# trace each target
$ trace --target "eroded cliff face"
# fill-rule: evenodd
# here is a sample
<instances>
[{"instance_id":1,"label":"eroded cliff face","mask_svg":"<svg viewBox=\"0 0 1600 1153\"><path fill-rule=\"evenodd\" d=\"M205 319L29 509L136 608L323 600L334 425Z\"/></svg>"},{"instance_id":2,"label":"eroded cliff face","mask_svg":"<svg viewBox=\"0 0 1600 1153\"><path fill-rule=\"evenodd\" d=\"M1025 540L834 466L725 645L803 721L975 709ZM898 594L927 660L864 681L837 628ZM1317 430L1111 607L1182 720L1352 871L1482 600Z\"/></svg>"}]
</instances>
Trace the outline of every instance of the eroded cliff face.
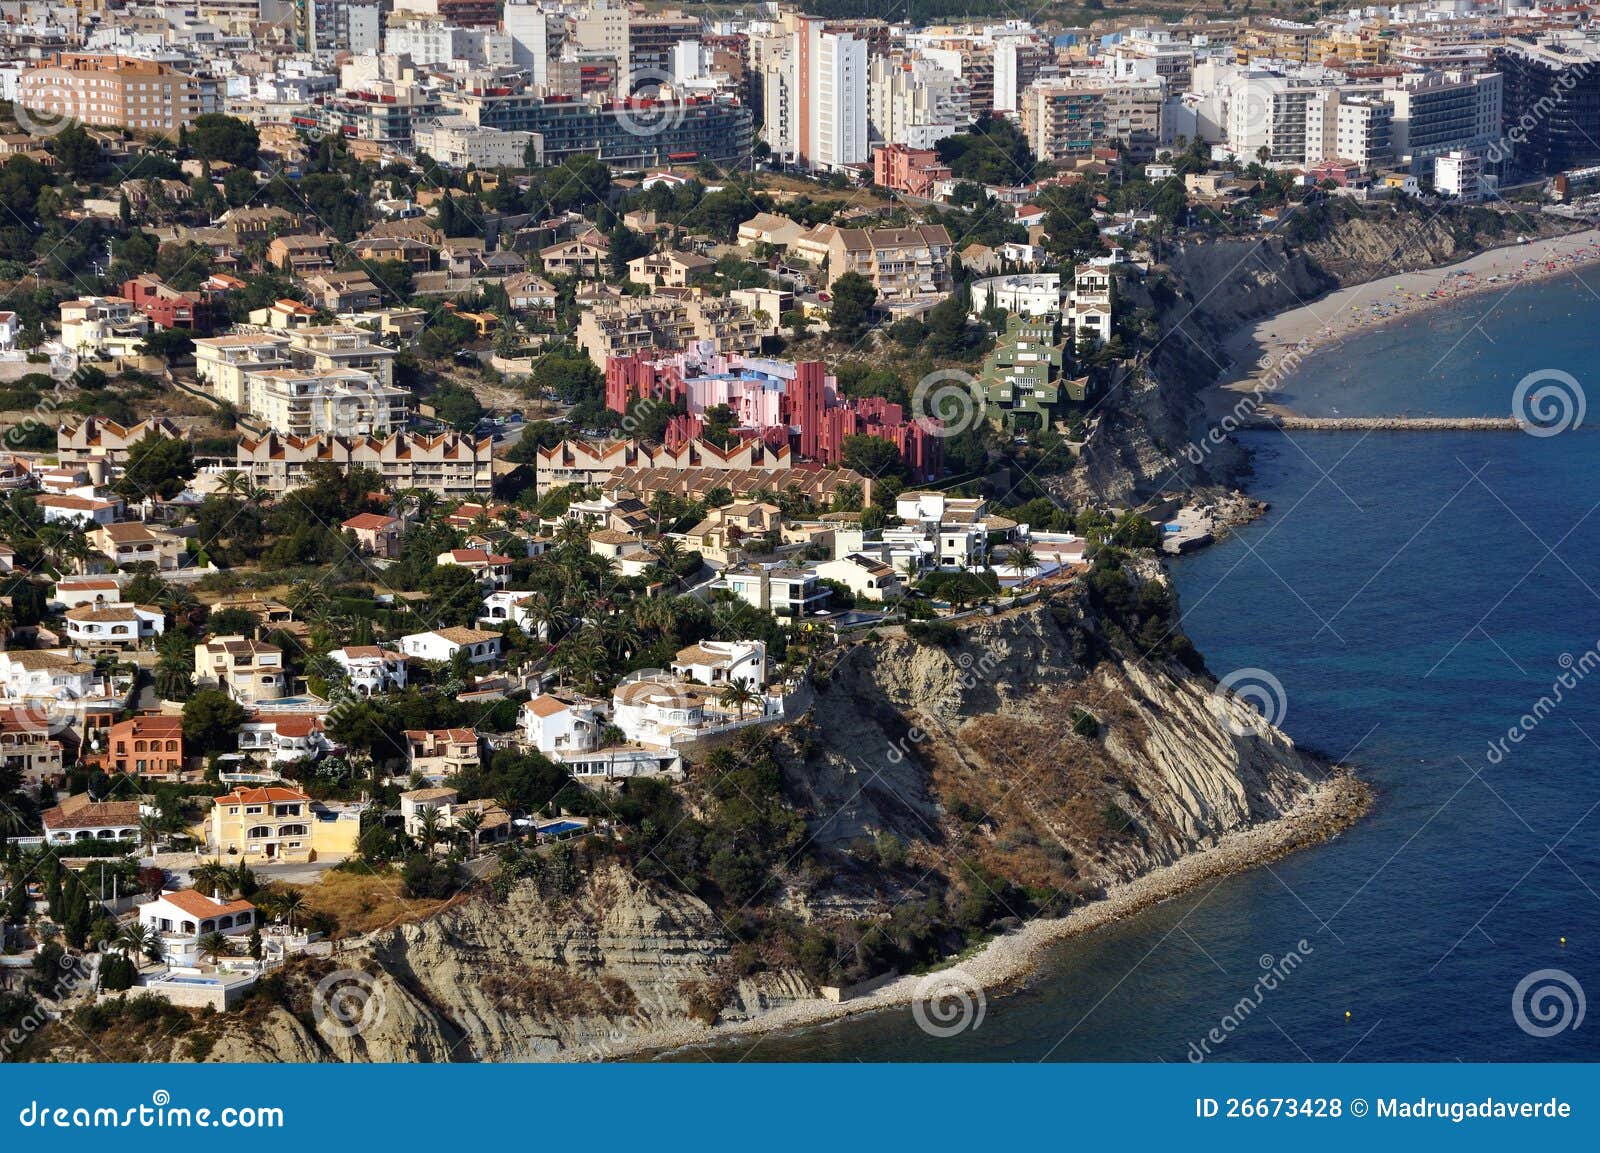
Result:
<instances>
[{"instance_id":1,"label":"eroded cliff face","mask_svg":"<svg viewBox=\"0 0 1600 1153\"><path fill-rule=\"evenodd\" d=\"M1285 814L1326 772L1238 699L1217 697L1211 681L1174 664L1120 658L1082 594L963 624L957 642L941 647L894 634L857 643L827 675L811 715L776 735L786 794L807 819L817 868L784 877L783 906L804 919L883 915L915 885L924 896L973 863L1032 893L1053 894L1053 911L1096 899L1106 886L1167 864L1234 831ZM601 1059L645 1045L679 1043L707 1022L748 1019L818 994L797 968L774 966L743 978L725 916L698 898L641 881L610 863L559 896L523 880L502 899L476 891L424 922L393 928L331 958L296 965L269 995L205 1024L211 1061L431 1061ZM911 865L898 878L862 858L859 848L885 833L904 843ZM172 1060L196 1056L188 1040L173 1046Z\"/></svg>"},{"instance_id":2,"label":"eroded cliff face","mask_svg":"<svg viewBox=\"0 0 1600 1153\"><path fill-rule=\"evenodd\" d=\"M797 760L791 774L803 792L819 842L840 847L884 829L938 852L971 854L1019 884L1052 886L1085 895L1173 860L1246 825L1281 816L1327 771L1237 698L1217 696L1212 682L1171 663L1128 660L1094 651L1099 642L1082 597L970 623L948 649L895 637L856 648L842 663L805 724L790 736Z\"/></svg>"}]
</instances>

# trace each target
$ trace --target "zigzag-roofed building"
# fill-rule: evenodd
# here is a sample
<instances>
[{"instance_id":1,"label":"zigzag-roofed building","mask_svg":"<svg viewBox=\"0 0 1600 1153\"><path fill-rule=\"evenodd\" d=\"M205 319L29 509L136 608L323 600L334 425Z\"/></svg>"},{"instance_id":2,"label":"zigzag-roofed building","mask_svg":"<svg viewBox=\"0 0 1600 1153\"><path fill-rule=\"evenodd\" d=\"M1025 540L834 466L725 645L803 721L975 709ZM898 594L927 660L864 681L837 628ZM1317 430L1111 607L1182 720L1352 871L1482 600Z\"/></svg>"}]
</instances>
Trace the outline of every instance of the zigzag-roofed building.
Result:
<instances>
[{"instance_id":1,"label":"zigzag-roofed building","mask_svg":"<svg viewBox=\"0 0 1600 1153\"><path fill-rule=\"evenodd\" d=\"M702 439L690 439L672 446L653 446L637 440L602 441L566 440L538 451L536 466L537 491L541 495L553 489L573 484L586 485L602 484L619 469L695 470L717 471L744 470L788 472L791 468L791 452L787 446L775 447L759 439L742 440L727 450Z\"/></svg>"},{"instance_id":2,"label":"zigzag-roofed building","mask_svg":"<svg viewBox=\"0 0 1600 1153\"><path fill-rule=\"evenodd\" d=\"M297 436L270 432L262 437L242 437L237 449L237 467L258 487L277 494L310 483L312 466L329 463L342 469L367 468L381 475L387 487L396 490L411 488L426 489L447 497L487 493L492 489L493 437L476 437L452 431L435 434L400 432L385 436Z\"/></svg>"}]
</instances>

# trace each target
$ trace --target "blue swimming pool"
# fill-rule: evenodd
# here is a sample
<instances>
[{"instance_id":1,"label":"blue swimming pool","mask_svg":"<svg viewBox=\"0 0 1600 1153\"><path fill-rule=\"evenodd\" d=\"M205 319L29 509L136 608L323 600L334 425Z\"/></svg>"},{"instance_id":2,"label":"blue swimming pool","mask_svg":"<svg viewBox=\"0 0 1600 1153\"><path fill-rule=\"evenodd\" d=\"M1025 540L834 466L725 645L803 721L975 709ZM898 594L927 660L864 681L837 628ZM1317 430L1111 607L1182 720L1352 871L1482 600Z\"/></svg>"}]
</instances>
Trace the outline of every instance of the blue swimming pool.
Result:
<instances>
[{"instance_id":1,"label":"blue swimming pool","mask_svg":"<svg viewBox=\"0 0 1600 1153\"><path fill-rule=\"evenodd\" d=\"M540 826L538 830L541 834L558 834L586 828L584 822L574 821L560 821L551 824Z\"/></svg>"}]
</instances>

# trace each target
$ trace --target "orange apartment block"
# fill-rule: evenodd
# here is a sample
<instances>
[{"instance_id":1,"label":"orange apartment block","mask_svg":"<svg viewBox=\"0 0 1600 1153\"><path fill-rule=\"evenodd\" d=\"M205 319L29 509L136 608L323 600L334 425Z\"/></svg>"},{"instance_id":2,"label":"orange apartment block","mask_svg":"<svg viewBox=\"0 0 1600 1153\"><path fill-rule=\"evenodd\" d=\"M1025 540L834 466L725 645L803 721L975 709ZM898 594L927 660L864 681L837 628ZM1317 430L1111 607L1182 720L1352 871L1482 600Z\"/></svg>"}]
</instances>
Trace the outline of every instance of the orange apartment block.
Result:
<instances>
[{"instance_id":1,"label":"orange apartment block","mask_svg":"<svg viewBox=\"0 0 1600 1153\"><path fill-rule=\"evenodd\" d=\"M39 63L18 77L18 104L49 116L75 119L87 125L124 128L170 135L193 123L200 111L200 83L194 78L165 63L112 54L57 53L52 60Z\"/></svg>"},{"instance_id":2,"label":"orange apartment block","mask_svg":"<svg viewBox=\"0 0 1600 1153\"><path fill-rule=\"evenodd\" d=\"M180 778L185 768L181 717L148 715L117 723L109 728L107 748L100 758L106 772L174 779Z\"/></svg>"}]
</instances>

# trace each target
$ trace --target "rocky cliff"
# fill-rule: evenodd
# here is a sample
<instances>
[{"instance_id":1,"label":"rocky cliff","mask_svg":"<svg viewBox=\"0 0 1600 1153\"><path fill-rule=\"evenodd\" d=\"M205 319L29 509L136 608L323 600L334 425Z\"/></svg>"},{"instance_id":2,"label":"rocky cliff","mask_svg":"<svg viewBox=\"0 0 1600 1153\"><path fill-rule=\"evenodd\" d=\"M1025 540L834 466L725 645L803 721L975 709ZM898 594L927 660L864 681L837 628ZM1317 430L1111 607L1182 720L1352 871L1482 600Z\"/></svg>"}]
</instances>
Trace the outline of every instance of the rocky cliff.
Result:
<instances>
[{"instance_id":1,"label":"rocky cliff","mask_svg":"<svg viewBox=\"0 0 1600 1153\"><path fill-rule=\"evenodd\" d=\"M784 918L814 924L887 922L892 908L957 906L971 897L977 875L1006 907L994 911L1002 928L1012 901L1047 917L1096 901L1108 885L1150 872L1238 830L1272 821L1303 799L1326 770L1237 698L1218 696L1211 680L1174 660L1125 657L1119 627L1081 590L1027 608L965 622L955 635L916 640L896 632L855 642L821 678L812 714L776 734L771 747L789 804L806 818L806 862L783 871L781 893L759 919L751 908L718 907L607 860L565 887L523 881L504 887L479 886L427 920L386 930L324 959L297 962L234 1012L213 1016L147 1052L148 1059L235 1061L432 1061L596 1059L682 1039L708 1022L744 1021L818 995L801 961L754 960L769 927ZM73 1037L54 1037L54 1057L73 1058Z\"/></svg>"}]
</instances>

